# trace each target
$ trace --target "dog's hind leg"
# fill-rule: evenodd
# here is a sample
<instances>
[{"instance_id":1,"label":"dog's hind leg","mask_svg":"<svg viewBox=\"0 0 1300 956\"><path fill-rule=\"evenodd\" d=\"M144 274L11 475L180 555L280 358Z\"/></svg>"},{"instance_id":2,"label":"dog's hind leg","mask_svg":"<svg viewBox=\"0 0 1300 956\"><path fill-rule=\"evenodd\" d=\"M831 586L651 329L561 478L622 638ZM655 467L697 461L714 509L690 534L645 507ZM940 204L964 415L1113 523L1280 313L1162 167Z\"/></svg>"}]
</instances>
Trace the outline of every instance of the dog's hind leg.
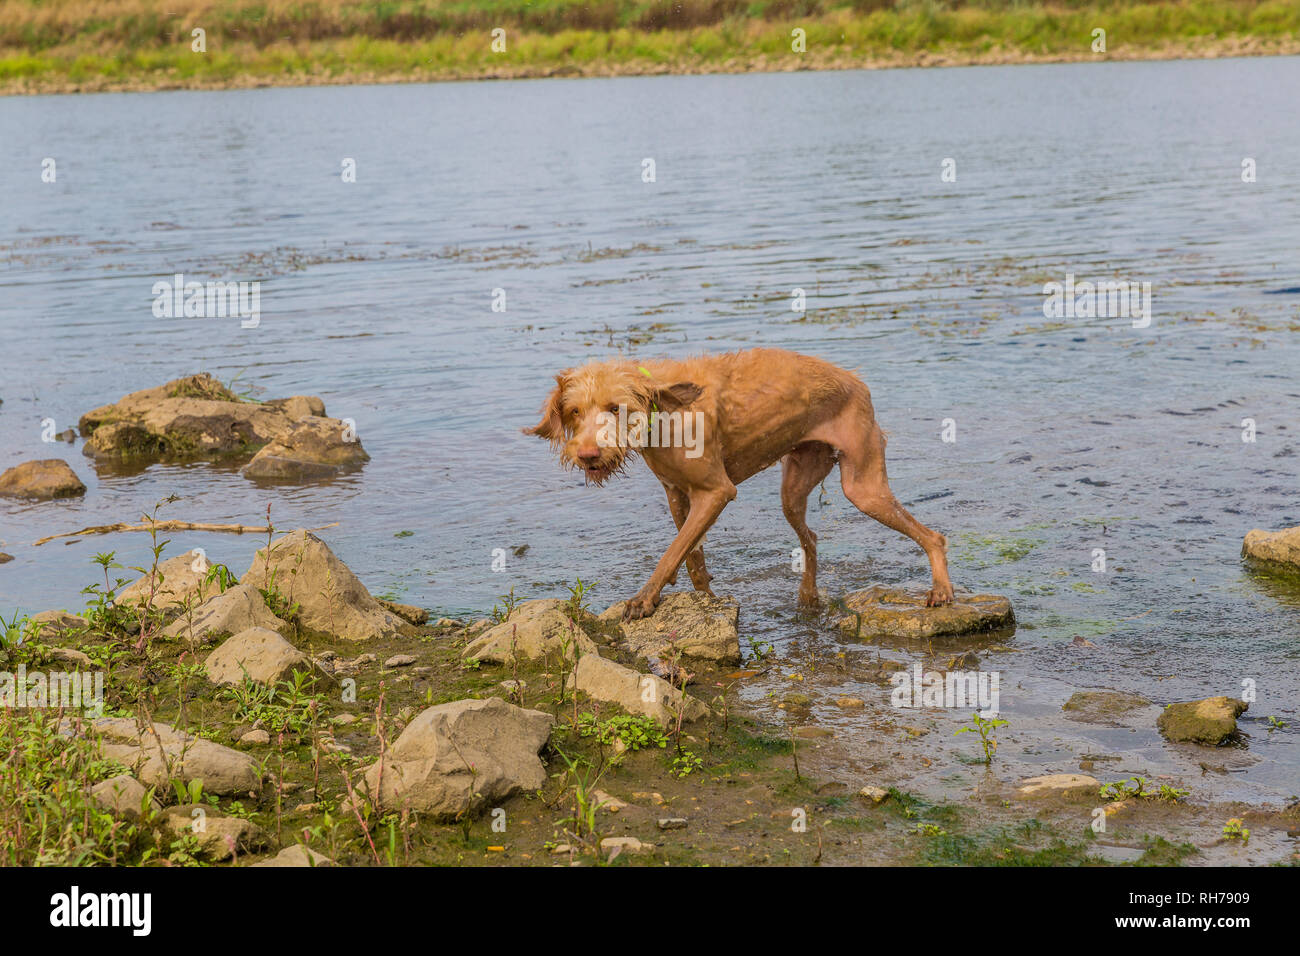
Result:
<instances>
[{"instance_id":1,"label":"dog's hind leg","mask_svg":"<svg viewBox=\"0 0 1300 956\"><path fill-rule=\"evenodd\" d=\"M807 496L827 475L835 463L835 454L830 446L821 442L805 442L782 459L782 476L781 495L784 514L798 537L804 558L803 574L799 590L798 604L802 607L816 607L819 603L816 581L817 568L816 537L806 523Z\"/></svg>"},{"instance_id":2,"label":"dog's hind leg","mask_svg":"<svg viewBox=\"0 0 1300 956\"><path fill-rule=\"evenodd\" d=\"M858 509L890 528L910 537L926 552L932 570L932 588L927 597L927 606L949 605L954 598L946 560L946 538L917 521L894 496L888 484L885 461L885 437L871 414L850 408L841 416L836 429L839 438L841 477L844 493Z\"/></svg>"},{"instance_id":3,"label":"dog's hind leg","mask_svg":"<svg viewBox=\"0 0 1300 956\"><path fill-rule=\"evenodd\" d=\"M709 587L712 577L706 570L702 543L687 554L685 562L694 589L713 597L713 593ZM687 518L689 511L689 500L686 494L672 487L665 485L670 511L679 532ZM669 580L668 584L676 584L676 573L675 569Z\"/></svg>"}]
</instances>

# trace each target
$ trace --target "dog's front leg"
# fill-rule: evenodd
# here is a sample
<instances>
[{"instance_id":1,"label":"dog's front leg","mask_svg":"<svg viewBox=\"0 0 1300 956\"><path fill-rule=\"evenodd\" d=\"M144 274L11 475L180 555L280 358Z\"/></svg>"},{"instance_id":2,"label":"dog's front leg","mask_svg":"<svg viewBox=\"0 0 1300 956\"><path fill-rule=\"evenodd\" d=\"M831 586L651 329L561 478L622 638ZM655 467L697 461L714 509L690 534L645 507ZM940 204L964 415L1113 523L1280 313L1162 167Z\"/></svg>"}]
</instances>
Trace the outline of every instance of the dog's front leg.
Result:
<instances>
[{"instance_id":1,"label":"dog's front leg","mask_svg":"<svg viewBox=\"0 0 1300 956\"><path fill-rule=\"evenodd\" d=\"M690 503L689 512L676 537L659 562L646 585L626 604L623 615L624 620L635 620L652 615L659 602L662 590L727 505L736 495L736 488L729 483L723 488L694 490L687 493Z\"/></svg>"}]
</instances>

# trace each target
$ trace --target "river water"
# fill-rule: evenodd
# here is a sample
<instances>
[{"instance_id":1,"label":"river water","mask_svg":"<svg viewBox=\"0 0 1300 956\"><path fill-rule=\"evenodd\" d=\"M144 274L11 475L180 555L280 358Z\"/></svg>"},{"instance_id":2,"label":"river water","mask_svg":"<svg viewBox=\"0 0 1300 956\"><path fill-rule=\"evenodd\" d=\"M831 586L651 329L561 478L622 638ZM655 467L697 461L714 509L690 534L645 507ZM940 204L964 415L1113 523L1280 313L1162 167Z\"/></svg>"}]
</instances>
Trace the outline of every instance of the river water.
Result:
<instances>
[{"instance_id":1,"label":"river water","mask_svg":"<svg viewBox=\"0 0 1300 956\"><path fill-rule=\"evenodd\" d=\"M805 351L858 370L872 388L896 493L923 522L948 534L956 586L1009 595L1021 622L1008 654L995 655L1011 726L1042 727L1025 765L1072 769L1048 736L1086 733L1058 717L1072 688L1122 688L1161 702L1257 688L1228 790L1272 801L1300 791L1300 587L1245 569L1239 547L1247 530L1300 525L1300 113L1300 58L0 98L0 468L33 458L66 457L89 487L84 499L37 505L0 501L0 612L81 606L95 551L114 549L123 565L146 562L148 536L131 534L30 547L42 535L136 517L173 493L163 517L259 523L268 504L279 527L339 525L321 533L374 591L451 615L481 614L512 586L519 597L560 595L580 575L600 608L637 590L672 535L659 486L642 466L603 490L555 468L544 443L525 437L557 369L614 354L679 355L765 345ZM101 470L75 446L41 439L120 395L202 369L261 398L318 393L333 416L352 418L372 459L361 472L329 483L267 489L210 463ZM811 644L833 656L840 639L795 614L790 532L773 471L748 481L707 540L715 590L741 598L745 632L788 653ZM832 476L809 508L831 594L875 583L924 583L925 560L910 543L853 511ZM178 272L188 279L261 281L261 321L155 318L152 284ZM1045 317L1044 284L1075 279L1151 283L1151 324L1139 329L1127 317ZM196 546L242 573L259 541L228 536L175 534L169 553ZM1136 743L1090 738L1158 770L1193 766L1145 732ZM805 290L807 312L792 311L794 289ZM41 181L45 159L55 160L56 182ZM1292 724L1268 733L1268 715Z\"/></svg>"}]
</instances>

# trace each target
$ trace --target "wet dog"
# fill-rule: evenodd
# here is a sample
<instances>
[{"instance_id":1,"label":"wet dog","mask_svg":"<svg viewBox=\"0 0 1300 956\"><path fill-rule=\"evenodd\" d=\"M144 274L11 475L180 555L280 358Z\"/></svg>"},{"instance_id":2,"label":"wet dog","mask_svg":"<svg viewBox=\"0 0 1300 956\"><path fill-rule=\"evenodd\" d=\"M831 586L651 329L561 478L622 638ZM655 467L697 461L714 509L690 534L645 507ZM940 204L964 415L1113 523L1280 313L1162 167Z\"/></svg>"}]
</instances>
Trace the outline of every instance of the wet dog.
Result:
<instances>
[{"instance_id":1,"label":"wet dog","mask_svg":"<svg viewBox=\"0 0 1300 956\"><path fill-rule=\"evenodd\" d=\"M804 569L799 591L800 606L816 607L816 538L805 521L807 496L839 462L844 494L859 510L915 541L927 554L933 575L927 606L950 604L954 594L947 570L945 537L919 523L892 495L885 471L885 436L877 424L868 388L855 374L814 357L777 349L757 349L681 360L595 362L559 373L538 424L523 431L550 441L566 467L583 471L589 482L600 486L622 471L632 456L639 454L664 487L678 533L644 587L626 604L625 620L651 616L666 585L674 582L684 561L695 589L711 595L701 540L746 479L781 461L783 510L804 551Z\"/></svg>"}]
</instances>

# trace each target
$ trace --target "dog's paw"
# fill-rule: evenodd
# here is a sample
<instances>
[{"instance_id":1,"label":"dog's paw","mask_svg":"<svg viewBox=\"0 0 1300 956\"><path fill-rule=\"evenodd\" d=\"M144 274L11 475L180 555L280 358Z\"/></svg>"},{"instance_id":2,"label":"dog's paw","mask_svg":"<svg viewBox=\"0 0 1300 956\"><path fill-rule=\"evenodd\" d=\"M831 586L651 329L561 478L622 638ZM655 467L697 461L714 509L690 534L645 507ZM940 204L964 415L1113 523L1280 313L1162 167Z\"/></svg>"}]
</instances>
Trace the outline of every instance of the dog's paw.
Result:
<instances>
[{"instance_id":1,"label":"dog's paw","mask_svg":"<svg viewBox=\"0 0 1300 956\"><path fill-rule=\"evenodd\" d=\"M935 607L944 606L952 604L954 596L951 585L942 586L936 585L927 593L926 604L927 607Z\"/></svg>"},{"instance_id":2,"label":"dog's paw","mask_svg":"<svg viewBox=\"0 0 1300 956\"><path fill-rule=\"evenodd\" d=\"M639 594L626 602L623 614L623 621L636 620L651 616L659 603L659 599Z\"/></svg>"}]
</instances>

